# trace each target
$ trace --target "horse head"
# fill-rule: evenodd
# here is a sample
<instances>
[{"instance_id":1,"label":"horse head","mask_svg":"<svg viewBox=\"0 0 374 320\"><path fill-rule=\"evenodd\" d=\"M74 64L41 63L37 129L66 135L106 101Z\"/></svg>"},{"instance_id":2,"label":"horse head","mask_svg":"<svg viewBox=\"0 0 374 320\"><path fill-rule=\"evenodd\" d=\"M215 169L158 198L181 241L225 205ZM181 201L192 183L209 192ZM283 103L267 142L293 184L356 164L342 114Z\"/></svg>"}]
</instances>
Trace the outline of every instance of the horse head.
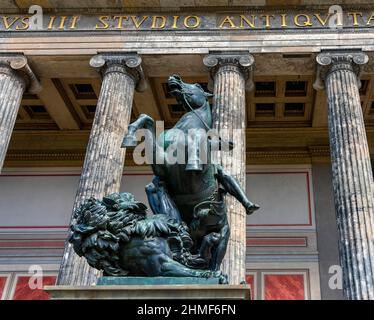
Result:
<instances>
[{"instance_id":1,"label":"horse head","mask_svg":"<svg viewBox=\"0 0 374 320\"><path fill-rule=\"evenodd\" d=\"M183 82L179 75L173 75L168 78L168 85L169 93L176 98L179 103L184 107L189 107L193 109L199 108L205 105L209 97L213 96L211 93L205 92L201 85L197 83L191 84ZM190 110L187 109L187 111L192 111Z\"/></svg>"}]
</instances>

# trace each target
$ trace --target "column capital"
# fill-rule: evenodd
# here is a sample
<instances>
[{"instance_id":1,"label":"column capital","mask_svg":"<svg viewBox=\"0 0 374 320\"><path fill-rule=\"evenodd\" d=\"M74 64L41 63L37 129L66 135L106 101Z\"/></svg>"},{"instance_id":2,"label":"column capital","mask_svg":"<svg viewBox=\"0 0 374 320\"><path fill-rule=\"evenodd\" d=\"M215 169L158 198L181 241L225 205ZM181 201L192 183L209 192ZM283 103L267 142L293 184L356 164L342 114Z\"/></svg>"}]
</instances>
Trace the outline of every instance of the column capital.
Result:
<instances>
[{"instance_id":1,"label":"column capital","mask_svg":"<svg viewBox=\"0 0 374 320\"><path fill-rule=\"evenodd\" d=\"M24 83L25 89L27 89L30 93L35 94L41 90L41 86L39 81L36 76L33 72L29 65L26 57L22 54L17 53L13 54L5 53L0 53L0 73L12 75L19 77Z\"/></svg>"},{"instance_id":2,"label":"column capital","mask_svg":"<svg viewBox=\"0 0 374 320\"><path fill-rule=\"evenodd\" d=\"M106 74L113 72L121 72L126 74L131 77L134 81L136 86L136 91L143 91L147 88L147 84L143 70L141 66L142 59L138 54L134 53L103 53L93 56L90 60L90 65L98 70L103 77Z\"/></svg>"},{"instance_id":3,"label":"column capital","mask_svg":"<svg viewBox=\"0 0 374 320\"><path fill-rule=\"evenodd\" d=\"M246 82L246 90L251 91L254 85L253 80L253 72L254 58L249 52L245 51L240 51L236 52L212 52L204 57L203 60L204 65L208 68L210 72L210 77L212 81L216 73L230 67L240 71Z\"/></svg>"},{"instance_id":4,"label":"column capital","mask_svg":"<svg viewBox=\"0 0 374 320\"><path fill-rule=\"evenodd\" d=\"M323 90L325 87L325 80L327 76L333 72L341 70L346 70L354 72L356 74L358 82L360 83L359 78L361 70L361 66L367 63L369 59L366 53L361 51L347 50L338 50L334 51L324 51L318 54L316 58L317 66L316 79L313 85L314 89L319 90Z\"/></svg>"}]
</instances>

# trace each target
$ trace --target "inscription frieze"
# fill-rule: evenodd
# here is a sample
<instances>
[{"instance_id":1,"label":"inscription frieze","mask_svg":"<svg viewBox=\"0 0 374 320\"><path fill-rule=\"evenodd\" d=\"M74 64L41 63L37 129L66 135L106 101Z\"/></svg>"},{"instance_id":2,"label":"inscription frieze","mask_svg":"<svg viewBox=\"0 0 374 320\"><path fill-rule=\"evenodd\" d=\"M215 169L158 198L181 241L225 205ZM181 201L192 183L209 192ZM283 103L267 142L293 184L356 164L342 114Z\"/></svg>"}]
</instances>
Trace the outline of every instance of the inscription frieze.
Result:
<instances>
[{"instance_id":1,"label":"inscription frieze","mask_svg":"<svg viewBox=\"0 0 374 320\"><path fill-rule=\"evenodd\" d=\"M229 13L209 13L205 14L195 13L171 14L135 14L131 13L96 15L57 15L52 14L32 15L22 15L0 14L0 31L81 31L129 30L183 30L187 31L200 30L247 30L251 31L262 30L304 29L353 28L374 28L374 10L361 11L348 10L340 13L326 11L272 12L259 12L253 11ZM35 19L42 19L41 23L35 23Z\"/></svg>"}]
</instances>

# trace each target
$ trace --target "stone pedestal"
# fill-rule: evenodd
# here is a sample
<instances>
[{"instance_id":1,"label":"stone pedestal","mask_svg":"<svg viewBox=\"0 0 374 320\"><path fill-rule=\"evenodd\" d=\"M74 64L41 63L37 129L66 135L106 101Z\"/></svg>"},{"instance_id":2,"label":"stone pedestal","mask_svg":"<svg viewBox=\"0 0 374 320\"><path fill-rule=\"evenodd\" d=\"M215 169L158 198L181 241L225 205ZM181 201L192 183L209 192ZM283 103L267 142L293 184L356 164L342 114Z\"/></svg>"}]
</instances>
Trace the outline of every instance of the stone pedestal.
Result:
<instances>
[{"instance_id":1,"label":"stone pedestal","mask_svg":"<svg viewBox=\"0 0 374 320\"><path fill-rule=\"evenodd\" d=\"M373 176L359 93L359 77L360 66L368 61L367 55L361 52L334 51L321 53L316 57L319 65L317 82L315 86L317 89L326 88L328 104L328 120L333 178L333 188L339 235L339 246L341 265L343 269L343 286L344 294L347 299L374 299L374 191Z\"/></svg>"},{"instance_id":2,"label":"stone pedestal","mask_svg":"<svg viewBox=\"0 0 374 320\"><path fill-rule=\"evenodd\" d=\"M250 290L249 285L198 285L120 285L80 286L47 286L43 289L49 293L52 300L81 299L103 299L150 300L154 299L177 300L200 299L238 300L250 300Z\"/></svg>"},{"instance_id":3,"label":"stone pedestal","mask_svg":"<svg viewBox=\"0 0 374 320\"><path fill-rule=\"evenodd\" d=\"M220 161L224 169L237 179L245 191L246 179L246 137L245 133L246 123L246 112L245 91L252 88L253 84L250 78L254 58L248 53L233 53L211 54L204 58L204 63L209 69L214 85L213 91L215 99L213 103L213 126L219 133L221 138L226 141L230 141L234 143L234 149L221 155ZM222 271L228 275L230 284L238 284L245 280L246 235L246 214L244 209L240 203L231 196L227 196L228 219L230 227L230 236L225 257L222 264Z\"/></svg>"},{"instance_id":4,"label":"stone pedestal","mask_svg":"<svg viewBox=\"0 0 374 320\"><path fill-rule=\"evenodd\" d=\"M81 205L83 201L93 196L99 199L108 194L119 191L125 156L125 149L121 148L122 140L129 124L135 88L142 91L144 84L144 79L141 67L141 58L133 54L102 54L92 58L90 64L99 70L103 78L102 85L88 144L85 159L73 208L73 212ZM67 243L65 249L57 282L60 285L90 285L96 283L99 272L88 265L85 259L75 254L71 244Z\"/></svg>"},{"instance_id":5,"label":"stone pedestal","mask_svg":"<svg viewBox=\"0 0 374 320\"><path fill-rule=\"evenodd\" d=\"M130 276L126 277L114 276L103 276L98 279L97 284L98 285L159 285L213 285L211 284L219 285L219 278L209 278L187 277L140 277Z\"/></svg>"}]
</instances>

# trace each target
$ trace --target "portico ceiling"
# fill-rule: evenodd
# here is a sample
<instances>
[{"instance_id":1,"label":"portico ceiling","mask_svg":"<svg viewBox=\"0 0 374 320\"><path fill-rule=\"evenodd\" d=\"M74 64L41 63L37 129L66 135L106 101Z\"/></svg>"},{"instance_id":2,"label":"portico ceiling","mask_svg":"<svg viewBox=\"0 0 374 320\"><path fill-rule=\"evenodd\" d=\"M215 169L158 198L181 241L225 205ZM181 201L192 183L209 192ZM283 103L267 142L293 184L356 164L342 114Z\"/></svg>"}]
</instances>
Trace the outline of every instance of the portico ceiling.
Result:
<instances>
[{"instance_id":1,"label":"portico ceiling","mask_svg":"<svg viewBox=\"0 0 374 320\"><path fill-rule=\"evenodd\" d=\"M248 128L255 127L320 127L325 128L327 124L326 115L326 106L324 93L315 91L312 86L315 78L315 54L254 54L255 62L254 74L255 90L247 94L247 100ZM25 96L23 105L27 106L34 105L39 106L44 105L49 118L45 115L39 119L37 115L27 121L22 120L26 113L20 114L16 129L33 129L40 128L41 123L55 123L48 128L71 129L89 129L91 115L89 110L93 111L100 91L100 79L98 74L89 64L90 56L29 56L29 63L42 82L44 88L38 97ZM163 120L169 125L174 123L179 115L172 116L171 108L176 104L175 100L167 96L166 80L169 75L176 73L182 76L187 81L206 84L208 80L208 73L203 64L203 55L197 54L167 54L163 55L142 55L142 65L148 80L149 88L145 92L136 94L134 104L134 117L139 113L148 113L158 120ZM361 96L367 126L372 126L374 122L373 100L374 96L373 67L370 63L363 68ZM88 91L85 95L79 92L79 88Z\"/></svg>"},{"instance_id":2,"label":"portico ceiling","mask_svg":"<svg viewBox=\"0 0 374 320\"><path fill-rule=\"evenodd\" d=\"M326 98L324 92L314 90L312 86L315 78L315 54L272 54L254 54L255 64L254 74L255 90L247 93L247 148L249 163L263 162L264 158L271 163L278 163L290 161L303 163L310 160L310 150L328 157L328 144ZM41 80L43 89L38 95L25 94L20 109L8 153L6 166L45 165L81 165L83 158L96 105L100 90L101 80L97 72L89 66L90 56L72 56L32 56L28 57L30 65ZM135 94L133 108L132 119L140 113L146 113L158 120L164 120L166 128L172 126L183 112L173 98L167 94L166 81L169 74L178 73L188 82L198 82L207 87L208 73L202 62L203 54L189 55L142 55L143 67L148 79L148 89L144 92ZM370 148L374 151L374 74L370 65L363 71L362 78L361 98Z\"/></svg>"}]
</instances>

